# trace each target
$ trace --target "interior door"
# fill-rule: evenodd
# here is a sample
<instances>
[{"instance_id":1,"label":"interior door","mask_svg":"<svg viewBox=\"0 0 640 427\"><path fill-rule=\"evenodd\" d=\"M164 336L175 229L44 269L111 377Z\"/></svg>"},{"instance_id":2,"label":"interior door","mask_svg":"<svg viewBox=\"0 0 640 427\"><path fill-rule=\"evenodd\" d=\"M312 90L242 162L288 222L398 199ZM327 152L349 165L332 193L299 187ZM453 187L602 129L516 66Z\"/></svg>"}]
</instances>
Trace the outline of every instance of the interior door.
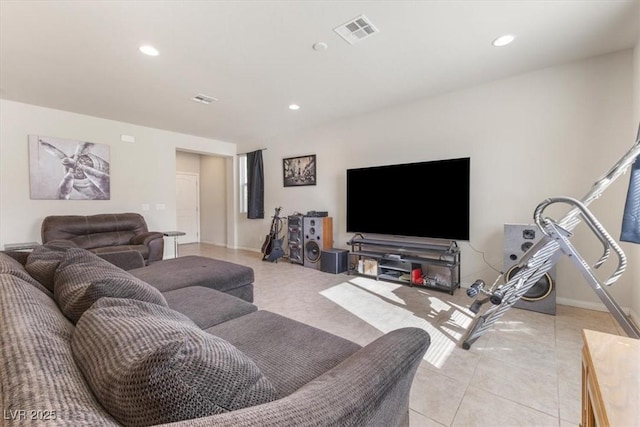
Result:
<instances>
[{"instance_id":1,"label":"interior door","mask_svg":"<svg viewBox=\"0 0 640 427\"><path fill-rule=\"evenodd\" d=\"M192 243L199 242L199 226L200 222L199 213L199 180L197 174L177 172L176 175L176 190L177 224L178 230L187 233L179 238L179 243Z\"/></svg>"}]
</instances>

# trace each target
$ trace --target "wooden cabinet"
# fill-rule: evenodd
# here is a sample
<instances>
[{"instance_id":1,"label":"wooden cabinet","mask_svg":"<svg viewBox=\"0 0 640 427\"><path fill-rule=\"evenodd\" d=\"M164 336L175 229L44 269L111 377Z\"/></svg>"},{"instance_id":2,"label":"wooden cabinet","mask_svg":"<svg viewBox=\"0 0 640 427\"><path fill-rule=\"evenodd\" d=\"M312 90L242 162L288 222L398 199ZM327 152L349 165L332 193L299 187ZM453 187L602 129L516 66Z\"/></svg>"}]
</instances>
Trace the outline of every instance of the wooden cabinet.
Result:
<instances>
[{"instance_id":1,"label":"wooden cabinet","mask_svg":"<svg viewBox=\"0 0 640 427\"><path fill-rule=\"evenodd\" d=\"M609 427L640 426L640 340L589 330L583 330L582 393L582 427Z\"/></svg>"}]
</instances>

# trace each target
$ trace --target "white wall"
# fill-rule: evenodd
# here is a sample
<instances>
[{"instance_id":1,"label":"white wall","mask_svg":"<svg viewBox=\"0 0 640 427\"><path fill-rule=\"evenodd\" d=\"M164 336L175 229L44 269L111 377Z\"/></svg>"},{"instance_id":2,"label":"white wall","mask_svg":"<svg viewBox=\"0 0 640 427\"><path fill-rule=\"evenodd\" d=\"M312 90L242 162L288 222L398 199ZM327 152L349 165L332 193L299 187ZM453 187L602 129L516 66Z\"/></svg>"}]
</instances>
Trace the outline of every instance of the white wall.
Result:
<instances>
[{"instance_id":1,"label":"white wall","mask_svg":"<svg viewBox=\"0 0 640 427\"><path fill-rule=\"evenodd\" d=\"M200 175L200 155L198 154L176 151L176 172L180 172Z\"/></svg>"},{"instance_id":2,"label":"white wall","mask_svg":"<svg viewBox=\"0 0 640 427\"><path fill-rule=\"evenodd\" d=\"M226 176L226 163L224 158L212 156L201 156L200 161L200 169L201 173L200 177L201 187L200 201L201 207L201 242L223 246L227 246L227 199L227 193L229 186Z\"/></svg>"},{"instance_id":3,"label":"white wall","mask_svg":"<svg viewBox=\"0 0 640 427\"><path fill-rule=\"evenodd\" d=\"M328 210L333 217L335 246L344 248L351 237L345 230L345 170L349 168L470 156L472 164L471 179L471 242L461 242L463 284L469 284L478 277L491 283L497 275L471 247L484 252L487 260L498 269L502 268L502 231L504 223L530 223L536 205L547 197L565 195L581 198L593 184L634 142L630 134L632 111L632 50L622 52L546 69L398 107L356 117L265 142L269 149L264 152L266 191L265 210L271 215L275 206L284 206L283 215L297 211ZM558 273L558 297L562 301L585 306L600 306L600 301L574 267L565 261L560 263ZM317 186L284 188L282 182L282 158L306 154L317 154ZM613 235L619 234L627 183L620 182L610 188L591 208ZM259 221L239 217L239 247L259 248L263 237L269 228L269 217ZM613 293L618 300L627 305L632 293L628 277L623 277ZM389 220L402 220L402 204L391 202L379 207L389 213ZM429 185L443 185L440 179L416 184L416 191L428 199ZM574 241L597 247L579 234ZM240 152L252 148L239 146ZM584 252L593 255L588 247Z\"/></svg>"},{"instance_id":4,"label":"white wall","mask_svg":"<svg viewBox=\"0 0 640 427\"><path fill-rule=\"evenodd\" d=\"M0 246L9 243L31 241L40 241L40 226L43 218L48 215L76 214L87 215L108 212L139 212L144 215L150 229L158 231L176 229L175 187L176 149L207 154L213 154L233 159L237 150L235 144L166 131L4 100L0 101L0 222ZM28 145L26 139L32 134L110 144L111 171L111 201L90 201L30 200L29 191ZM135 143L121 142L121 134L133 135L136 139ZM231 220L227 231L229 236L234 236L235 221ZM142 204L150 204L151 210L142 212Z\"/></svg>"}]
</instances>

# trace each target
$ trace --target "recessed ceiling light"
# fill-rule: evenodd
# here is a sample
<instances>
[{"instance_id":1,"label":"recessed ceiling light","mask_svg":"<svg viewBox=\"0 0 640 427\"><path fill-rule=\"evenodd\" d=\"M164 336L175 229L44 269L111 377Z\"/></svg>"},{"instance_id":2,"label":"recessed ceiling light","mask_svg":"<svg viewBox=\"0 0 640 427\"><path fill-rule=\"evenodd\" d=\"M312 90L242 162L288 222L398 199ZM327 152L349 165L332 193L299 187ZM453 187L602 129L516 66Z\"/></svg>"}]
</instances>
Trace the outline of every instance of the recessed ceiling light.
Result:
<instances>
[{"instance_id":1,"label":"recessed ceiling light","mask_svg":"<svg viewBox=\"0 0 640 427\"><path fill-rule=\"evenodd\" d=\"M514 35L509 34L498 37L492 43L493 46L498 47L502 47L507 45L514 41L515 37Z\"/></svg>"},{"instance_id":2,"label":"recessed ceiling light","mask_svg":"<svg viewBox=\"0 0 640 427\"><path fill-rule=\"evenodd\" d=\"M300 108L300 106L296 104L290 104L289 107L290 110L299 110Z\"/></svg>"},{"instance_id":3,"label":"recessed ceiling light","mask_svg":"<svg viewBox=\"0 0 640 427\"><path fill-rule=\"evenodd\" d=\"M323 51L327 49L328 48L328 44L324 42L318 42L314 44L313 45L313 49L317 51Z\"/></svg>"},{"instance_id":4,"label":"recessed ceiling light","mask_svg":"<svg viewBox=\"0 0 640 427\"><path fill-rule=\"evenodd\" d=\"M159 51L157 49L150 45L142 45L144 46L140 46L139 50L143 53L150 56L157 56L159 55Z\"/></svg>"}]
</instances>

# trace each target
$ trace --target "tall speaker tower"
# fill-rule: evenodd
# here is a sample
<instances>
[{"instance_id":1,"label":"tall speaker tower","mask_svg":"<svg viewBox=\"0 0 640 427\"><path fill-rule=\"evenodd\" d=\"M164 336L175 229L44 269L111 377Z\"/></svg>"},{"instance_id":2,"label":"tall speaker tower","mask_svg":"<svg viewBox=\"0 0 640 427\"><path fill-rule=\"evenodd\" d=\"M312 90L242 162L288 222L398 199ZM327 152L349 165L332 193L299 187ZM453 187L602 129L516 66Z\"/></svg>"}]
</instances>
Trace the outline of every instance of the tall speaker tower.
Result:
<instances>
[{"instance_id":1,"label":"tall speaker tower","mask_svg":"<svg viewBox=\"0 0 640 427\"><path fill-rule=\"evenodd\" d=\"M289 259L291 263L300 264L304 264L304 258L303 249L304 245L303 220L303 215L299 214L296 214L288 216L288 239Z\"/></svg>"},{"instance_id":2,"label":"tall speaker tower","mask_svg":"<svg viewBox=\"0 0 640 427\"><path fill-rule=\"evenodd\" d=\"M333 245L333 238L332 217L304 217L303 222L304 244L304 266L317 269L320 269L321 250L331 249Z\"/></svg>"}]
</instances>

